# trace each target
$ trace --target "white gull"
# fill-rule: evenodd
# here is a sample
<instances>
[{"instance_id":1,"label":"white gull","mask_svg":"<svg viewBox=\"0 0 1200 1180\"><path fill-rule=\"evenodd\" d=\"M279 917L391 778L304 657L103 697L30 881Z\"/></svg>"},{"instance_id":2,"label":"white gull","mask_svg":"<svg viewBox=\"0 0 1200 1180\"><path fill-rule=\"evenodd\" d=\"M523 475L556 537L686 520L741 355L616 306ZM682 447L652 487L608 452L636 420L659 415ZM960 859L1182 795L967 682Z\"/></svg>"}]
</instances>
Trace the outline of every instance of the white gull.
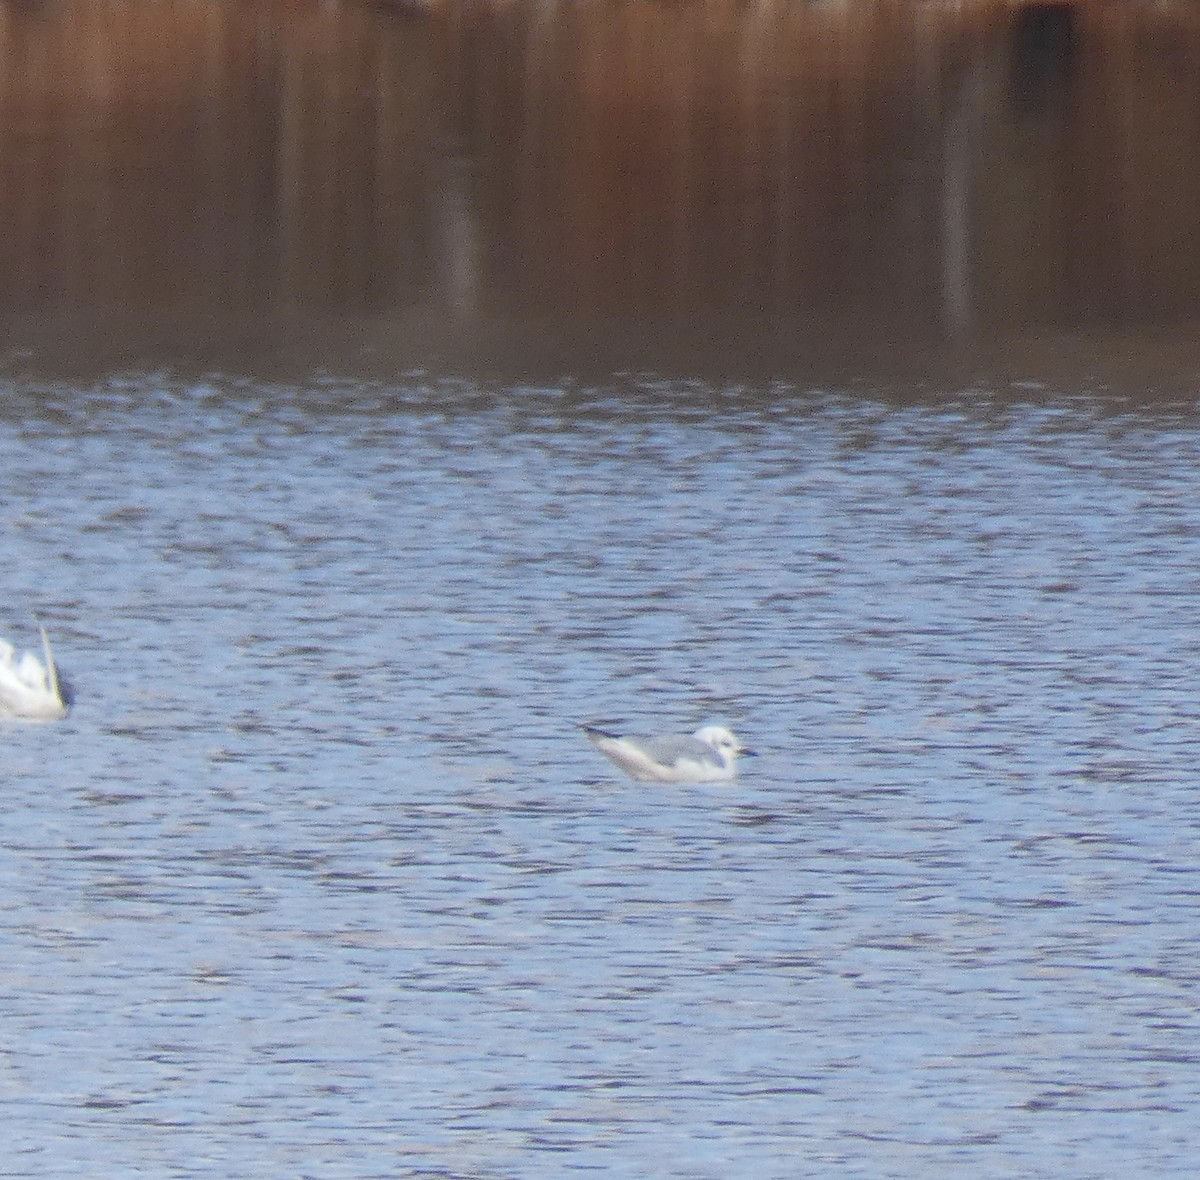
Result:
<instances>
[{"instance_id":1,"label":"white gull","mask_svg":"<svg viewBox=\"0 0 1200 1180\"><path fill-rule=\"evenodd\" d=\"M732 732L721 726L705 726L691 735L616 735L590 725L583 725L583 730L589 741L614 764L639 781L690 783L730 780L736 775L736 759L739 754L751 755L755 752L742 745Z\"/></svg>"},{"instance_id":2,"label":"white gull","mask_svg":"<svg viewBox=\"0 0 1200 1180\"><path fill-rule=\"evenodd\" d=\"M18 656L12 644L0 638L0 717L20 718L30 720L55 720L65 717L69 709L69 698L60 680L45 628L41 629L45 664L33 652L25 652Z\"/></svg>"}]
</instances>

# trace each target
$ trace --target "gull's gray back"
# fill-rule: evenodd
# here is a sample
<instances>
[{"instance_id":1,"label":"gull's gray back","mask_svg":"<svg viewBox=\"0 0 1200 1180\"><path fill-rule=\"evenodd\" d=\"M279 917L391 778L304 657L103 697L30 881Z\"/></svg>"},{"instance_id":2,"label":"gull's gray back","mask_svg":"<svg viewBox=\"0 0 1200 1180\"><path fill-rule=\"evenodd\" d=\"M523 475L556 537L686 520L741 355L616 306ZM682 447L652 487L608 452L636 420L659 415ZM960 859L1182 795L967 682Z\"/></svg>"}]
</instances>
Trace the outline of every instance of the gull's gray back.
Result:
<instances>
[{"instance_id":1,"label":"gull's gray back","mask_svg":"<svg viewBox=\"0 0 1200 1180\"><path fill-rule=\"evenodd\" d=\"M675 735L658 735L642 736L630 736L627 740L642 750L655 761L666 766L674 765L682 757L697 763L719 767L723 766L722 760L717 752L711 747L693 736Z\"/></svg>"}]
</instances>

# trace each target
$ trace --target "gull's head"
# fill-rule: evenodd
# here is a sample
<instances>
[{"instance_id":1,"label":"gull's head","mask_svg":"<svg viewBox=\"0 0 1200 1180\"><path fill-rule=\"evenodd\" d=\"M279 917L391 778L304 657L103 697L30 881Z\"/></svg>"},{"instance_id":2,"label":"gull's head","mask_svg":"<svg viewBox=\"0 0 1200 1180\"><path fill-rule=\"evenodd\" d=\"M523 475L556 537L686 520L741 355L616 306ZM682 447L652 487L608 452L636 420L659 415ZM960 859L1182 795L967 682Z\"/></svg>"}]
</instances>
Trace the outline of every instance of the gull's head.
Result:
<instances>
[{"instance_id":1,"label":"gull's head","mask_svg":"<svg viewBox=\"0 0 1200 1180\"><path fill-rule=\"evenodd\" d=\"M695 732L696 739L707 745L720 755L723 761L731 760L740 754L753 755L754 751L743 746L734 734L728 728L713 725L704 727Z\"/></svg>"}]
</instances>

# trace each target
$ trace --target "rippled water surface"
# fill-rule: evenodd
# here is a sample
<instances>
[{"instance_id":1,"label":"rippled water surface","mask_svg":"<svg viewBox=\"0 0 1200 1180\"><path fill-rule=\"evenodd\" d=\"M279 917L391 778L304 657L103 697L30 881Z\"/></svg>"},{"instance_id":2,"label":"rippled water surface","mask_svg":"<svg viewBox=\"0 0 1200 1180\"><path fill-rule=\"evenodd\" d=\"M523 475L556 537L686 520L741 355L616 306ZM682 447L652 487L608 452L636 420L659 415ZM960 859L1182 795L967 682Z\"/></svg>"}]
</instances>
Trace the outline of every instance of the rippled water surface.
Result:
<instances>
[{"instance_id":1,"label":"rippled water surface","mask_svg":"<svg viewBox=\"0 0 1200 1180\"><path fill-rule=\"evenodd\" d=\"M279 388L221 379L198 385L140 378L83 389L10 383L0 410L6 634L29 645L35 615L49 625L78 700L60 725L4 725L4 822L0 853L0 1038L6 1176L553 1177L578 1173L688 1177L1191 1177L1200 1140L1200 968L1196 956L1200 629L1200 431L1194 409L979 391L920 407L873 394L671 386L630 380L605 389L494 389L440 382ZM580 719L685 728L720 719L761 751L735 784L678 789L625 782L578 737Z\"/></svg>"}]
</instances>

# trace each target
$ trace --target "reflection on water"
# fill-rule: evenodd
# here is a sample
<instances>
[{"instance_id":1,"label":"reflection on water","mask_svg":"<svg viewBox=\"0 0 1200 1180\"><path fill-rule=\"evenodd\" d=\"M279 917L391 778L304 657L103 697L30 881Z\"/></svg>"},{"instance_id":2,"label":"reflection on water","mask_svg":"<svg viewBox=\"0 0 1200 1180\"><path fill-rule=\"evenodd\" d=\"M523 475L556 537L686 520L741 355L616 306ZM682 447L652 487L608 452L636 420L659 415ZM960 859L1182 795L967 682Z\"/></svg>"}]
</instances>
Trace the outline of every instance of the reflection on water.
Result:
<instances>
[{"instance_id":1,"label":"reflection on water","mask_svg":"<svg viewBox=\"0 0 1200 1180\"><path fill-rule=\"evenodd\" d=\"M1200 293L1200 254L1180 247L1200 230L1199 19L1192 6L1046 2L1027 5L657 3L449 3L424 14L407 7L66 0L0 9L0 217L0 305L31 342L56 322L92 326L153 353L207 340L250 352L294 321L314 353L382 350L390 361L454 363L468 344L516 340L536 351L554 338L564 360L609 338L617 361L714 343L728 359L766 354L801 365L831 340L903 355L917 341L980 342L999 332L1105 325L1143 328L1192 316ZM58 343L86 352L86 340L60 335Z\"/></svg>"}]
</instances>

